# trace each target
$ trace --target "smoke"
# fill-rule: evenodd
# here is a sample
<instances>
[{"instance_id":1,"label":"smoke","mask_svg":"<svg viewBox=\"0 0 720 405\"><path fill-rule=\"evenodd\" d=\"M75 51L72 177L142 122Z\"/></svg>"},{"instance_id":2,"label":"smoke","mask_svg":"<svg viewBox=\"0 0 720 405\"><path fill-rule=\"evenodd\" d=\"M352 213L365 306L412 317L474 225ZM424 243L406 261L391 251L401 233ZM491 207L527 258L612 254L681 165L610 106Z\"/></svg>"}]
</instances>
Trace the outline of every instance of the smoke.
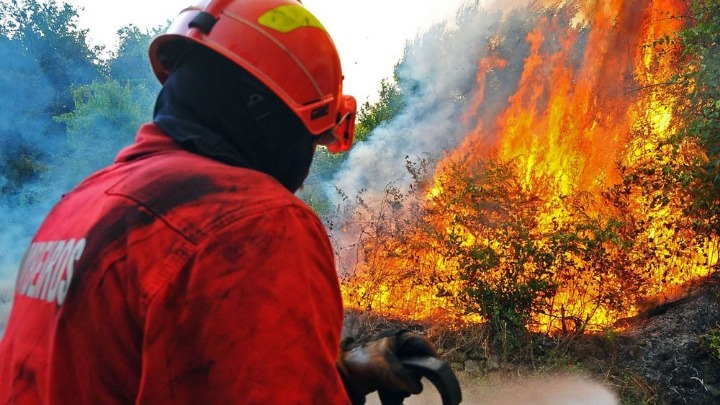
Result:
<instances>
[{"instance_id":1,"label":"smoke","mask_svg":"<svg viewBox=\"0 0 720 405\"><path fill-rule=\"evenodd\" d=\"M407 160L416 161L428 158L433 161L457 147L480 121L492 126L493 118L517 88L524 57L528 55L525 40L534 13L527 8L511 8L506 4L490 4L483 7L479 0L461 7L454 20L440 23L417 35L406 47L404 56L397 69L398 83L403 94L406 107L393 119L378 126L366 141L355 145L341 168L327 184L326 192L336 205L342 203L338 195L348 196L351 200L359 195L372 200L390 184L404 191L412 182L412 177L405 168ZM495 54L504 52L510 68L492 71L494 86L479 89L476 78L480 74L487 74L488 67L480 63L492 50ZM471 117L462 117L470 104L479 97L484 100Z\"/></svg>"},{"instance_id":2,"label":"smoke","mask_svg":"<svg viewBox=\"0 0 720 405\"><path fill-rule=\"evenodd\" d=\"M0 174L0 191L5 191L0 199L0 276L0 282L14 278L14 273L23 251L39 221L48 208L48 202L58 194L50 189L36 185L23 188L18 183L17 177L23 173L22 167L7 166L6 162L11 158L26 155L50 157L58 146L54 141L43 137L46 123L37 117L49 108L53 100L49 81L42 73L37 59L25 57L24 51L19 43L0 37L0 59L5 64L0 71L0 160L2 164ZM20 159L16 162L18 166L24 161Z\"/></svg>"},{"instance_id":3,"label":"smoke","mask_svg":"<svg viewBox=\"0 0 720 405\"><path fill-rule=\"evenodd\" d=\"M592 380L574 376L545 376L543 377L508 379L499 380L486 384L488 385L465 389L468 404L499 405L524 405L528 404L541 405L619 405L620 401L615 393L599 382Z\"/></svg>"},{"instance_id":4,"label":"smoke","mask_svg":"<svg viewBox=\"0 0 720 405\"><path fill-rule=\"evenodd\" d=\"M600 382L577 376L543 376L522 378L504 377L473 377L460 375L460 380L463 397L462 404L475 405L619 405L620 401L615 393ZM424 380L424 391L419 395L410 397L403 402L407 405L427 405L440 403L440 395L433 385ZM368 405L380 405L380 401L374 393L368 397Z\"/></svg>"},{"instance_id":5,"label":"smoke","mask_svg":"<svg viewBox=\"0 0 720 405\"><path fill-rule=\"evenodd\" d=\"M0 135L0 162L5 162L10 158L30 154L46 156L57 146L52 140L44 139L42 135L45 129L43 121L37 118L38 112L47 109L52 101L48 80L41 74L37 60L23 57L23 49L18 43L10 41L0 36L0 58L3 62L3 69L0 69ZM0 193L0 337L2 337L13 301L13 287L18 264L24 251L40 221L49 208L49 202L58 192L51 187L41 187L34 185L14 191L10 194ZM22 167L10 167L3 163L0 167L0 192L16 188L16 176L22 173ZM15 162L23 163L22 159Z\"/></svg>"},{"instance_id":6,"label":"smoke","mask_svg":"<svg viewBox=\"0 0 720 405\"><path fill-rule=\"evenodd\" d=\"M154 82L134 86L122 84L124 77L103 81L99 73L104 68L86 60L94 69L71 69L66 84L52 79L65 65L48 63L41 50L35 49L26 40L0 35L0 59L4 63L0 78L0 283L13 283L23 255L32 237L48 212L61 196L92 172L111 163L119 150L132 141L138 125L151 117L153 96L158 85ZM125 69L136 75L150 70L146 57L133 58L131 54L123 60ZM71 105L74 91L80 89L80 105ZM80 42L73 46L82 47Z\"/></svg>"},{"instance_id":7,"label":"smoke","mask_svg":"<svg viewBox=\"0 0 720 405\"><path fill-rule=\"evenodd\" d=\"M6 327L6 323L9 317L12 306L13 300L14 285L7 282L0 281L0 340L4 333Z\"/></svg>"},{"instance_id":8,"label":"smoke","mask_svg":"<svg viewBox=\"0 0 720 405\"><path fill-rule=\"evenodd\" d=\"M518 88L524 61L530 51L525 37L534 25L540 12L527 7L527 1L511 6L502 2L483 4L478 0L461 6L453 20L440 23L423 32L419 32L415 39L407 44L403 58L396 68L397 84L402 94L405 107L394 118L379 125L367 139L354 145L340 169L325 184L325 191L333 206L341 208L330 221L343 224L342 228L330 226L341 274L358 259L355 244L361 231L353 227L363 225L351 217L358 214L359 200L368 207L379 206L389 188L407 196L415 180L412 173L407 168L408 164L424 167L429 174L434 172L436 163L463 143L470 134L477 141L490 143L490 129L495 123L496 118L507 105L507 100ZM508 63L501 69L494 69L485 62L493 57L500 57ZM487 84L479 87L479 81Z\"/></svg>"},{"instance_id":9,"label":"smoke","mask_svg":"<svg viewBox=\"0 0 720 405\"><path fill-rule=\"evenodd\" d=\"M485 42L492 29L492 22L486 20L484 15L469 12L464 15L474 20L466 22L473 27L471 31L459 26L454 27L447 22L436 25L406 46L404 59L398 70L407 108L390 122L386 122L375 129L366 142L356 144L350 152L346 162L331 181L330 196L335 196L334 186L350 197L358 195L363 190L382 191L387 184L393 183L402 186L408 186L411 179L404 167L406 157L414 158L426 155L435 156L457 145L466 131L460 120L460 114L468 98L466 84L477 74L478 48L468 44Z\"/></svg>"}]
</instances>

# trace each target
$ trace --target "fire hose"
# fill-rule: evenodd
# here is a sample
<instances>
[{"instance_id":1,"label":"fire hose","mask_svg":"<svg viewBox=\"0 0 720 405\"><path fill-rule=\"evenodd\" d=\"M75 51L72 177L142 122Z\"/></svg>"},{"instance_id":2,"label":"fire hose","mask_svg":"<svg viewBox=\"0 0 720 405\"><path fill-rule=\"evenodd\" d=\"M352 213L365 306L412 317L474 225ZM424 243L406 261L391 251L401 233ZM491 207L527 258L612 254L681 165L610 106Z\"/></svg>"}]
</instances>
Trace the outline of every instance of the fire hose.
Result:
<instances>
[{"instance_id":1,"label":"fire hose","mask_svg":"<svg viewBox=\"0 0 720 405\"><path fill-rule=\"evenodd\" d=\"M401 359L402 365L409 371L419 377L427 378L435 386L441 397L443 405L456 405L460 404L462 397L460 386L455 374L449 365L437 357L424 356L422 357L412 357ZM391 396L385 394L381 391L379 395L382 405L402 405L402 400L398 401Z\"/></svg>"}]
</instances>

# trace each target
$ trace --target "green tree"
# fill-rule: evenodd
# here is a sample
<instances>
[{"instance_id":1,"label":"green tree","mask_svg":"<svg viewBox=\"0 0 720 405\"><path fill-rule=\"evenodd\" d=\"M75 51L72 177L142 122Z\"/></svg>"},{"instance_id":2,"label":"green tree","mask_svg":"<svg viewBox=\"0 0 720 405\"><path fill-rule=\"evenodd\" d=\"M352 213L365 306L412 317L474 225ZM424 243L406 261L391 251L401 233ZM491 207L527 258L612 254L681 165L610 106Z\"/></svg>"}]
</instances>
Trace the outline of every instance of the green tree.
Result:
<instances>
[{"instance_id":1,"label":"green tree","mask_svg":"<svg viewBox=\"0 0 720 405\"><path fill-rule=\"evenodd\" d=\"M75 109L71 112L58 116L57 120L67 126L69 155L60 162L66 171L68 166L75 166L73 171L80 177L111 163L118 150L131 143L139 126L150 118L151 104L153 93L147 84L132 85L128 83L123 84L113 79L79 87L73 92ZM80 180L76 178L72 182Z\"/></svg>"},{"instance_id":2,"label":"green tree","mask_svg":"<svg viewBox=\"0 0 720 405\"><path fill-rule=\"evenodd\" d=\"M69 112L73 109L72 90L74 86L88 84L100 77L101 69L96 56L100 49L87 47L87 31L77 27L77 12L71 6L50 1L43 2L36 0L0 0L2 18L0 22L0 54L4 63L3 70L0 74L0 105L7 107L2 110L3 123L0 127L0 141L2 148L0 155L0 165L3 169L1 194L17 196L23 193L23 187L40 179L51 161L65 152L65 128L52 117Z\"/></svg>"},{"instance_id":3,"label":"green tree","mask_svg":"<svg viewBox=\"0 0 720 405\"><path fill-rule=\"evenodd\" d=\"M368 137L373 130L384 122L388 121L395 117L405 106L405 101L399 86L394 82L384 79L381 82L381 87L378 94L380 98L374 104L366 100L361 106L358 113L358 121L356 127L356 141L362 142ZM395 75L397 81L397 75Z\"/></svg>"},{"instance_id":4,"label":"green tree","mask_svg":"<svg viewBox=\"0 0 720 405\"><path fill-rule=\"evenodd\" d=\"M686 119L687 125L681 135L697 140L704 153L689 177L685 176L681 177L693 191L695 196L692 212L697 219L701 228L716 235L720 235L720 3L716 0L692 0L690 10L689 26L679 34L678 41L683 50L679 73L675 79L687 92L687 97L682 99L679 107Z\"/></svg>"},{"instance_id":5,"label":"green tree","mask_svg":"<svg viewBox=\"0 0 720 405\"><path fill-rule=\"evenodd\" d=\"M166 27L161 26L148 30L143 30L133 25L129 25L122 28L118 31L118 36L120 40L118 48L107 62L109 69L109 74L112 79L121 82L128 82L134 85L140 85L149 86L151 90L159 90L160 85L155 77L150 64L148 54L149 45L155 36L165 31Z\"/></svg>"},{"instance_id":6,"label":"green tree","mask_svg":"<svg viewBox=\"0 0 720 405\"><path fill-rule=\"evenodd\" d=\"M377 101L371 104L368 100L360 106L357 117L355 133L355 142L360 143L365 141L370 137L373 130L384 122L391 120L401 111L405 103L400 87L393 82L382 79ZM317 213L326 214L334 208L330 206L330 201L327 195L327 182L340 167L345 160L346 154L331 154L324 148L319 148L314 158L312 169L303 189L297 195L310 205Z\"/></svg>"},{"instance_id":7,"label":"green tree","mask_svg":"<svg viewBox=\"0 0 720 405\"><path fill-rule=\"evenodd\" d=\"M79 86L72 92L74 109L70 112L57 116L56 120L66 126L69 155L59 163L65 167L77 167L72 171L81 177L110 163L120 149L132 142L139 126L151 120L153 104L160 85L153 73L148 60L147 50L152 39L160 29L145 31L131 25L119 30L120 44L106 64L108 68L108 76L103 80L97 80L91 84ZM80 179L75 177L72 182Z\"/></svg>"},{"instance_id":8,"label":"green tree","mask_svg":"<svg viewBox=\"0 0 720 405\"><path fill-rule=\"evenodd\" d=\"M72 110L72 96L69 89L76 85L88 84L101 76L97 56L102 51L100 47L89 48L87 38L88 29L79 29L77 22L78 16L76 9L65 3L59 4L55 1L23 0L3 0L3 18L1 31L6 37L21 43L26 53L25 58L34 58L50 85L46 90L53 95L54 101L51 105L50 115L56 115Z\"/></svg>"},{"instance_id":9,"label":"green tree","mask_svg":"<svg viewBox=\"0 0 720 405\"><path fill-rule=\"evenodd\" d=\"M466 312L477 313L488 321L494 337L521 337L525 332L529 320L540 308L544 299L551 298L555 291L551 274L554 257L538 228L538 221L544 202L538 195L524 190L519 180L513 163L488 161L470 165L453 165L444 172L443 189L433 200L435 207L430 214L437 217L436 223L444 224L446 251L443 256L457 259L460 278L464 285L462 298Z\"/></svg>"},{"instance_id":10,"label":"green tree","mask_svg":"<svg viewBox=\"0 0 720 405\"><path fill-rule=\"evenodd\" d=\"M52 102L52 98L45 90L49 85L36 60L27 57L21 43L0 35L0 58L4 64L0 72L0 196L16 198L20 196L23 185L36 180L45 169L44 161L48 155L38 145L46 127L48 118L43 112Z\"/></svg>"}]
</instances>

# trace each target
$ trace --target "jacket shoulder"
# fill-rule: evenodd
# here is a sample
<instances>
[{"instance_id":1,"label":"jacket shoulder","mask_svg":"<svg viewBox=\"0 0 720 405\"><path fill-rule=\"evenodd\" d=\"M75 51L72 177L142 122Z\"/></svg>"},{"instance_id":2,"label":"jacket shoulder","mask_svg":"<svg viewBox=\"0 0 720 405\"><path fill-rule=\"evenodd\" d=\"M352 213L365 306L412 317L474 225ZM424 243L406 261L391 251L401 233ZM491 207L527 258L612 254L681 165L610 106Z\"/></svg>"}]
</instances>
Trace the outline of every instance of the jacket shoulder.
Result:
<instances>
[{"instance_id":1,"label":"jacket shoulder","mask_svg":"<svg viewBox=\"0 0 720 405\"><path fill-rule=\"evenodd\" d=\"M131 199L196 243L206 235L234 220L260 212L291 206L310 211L309 207L269 175L250 169L234 167L184 151L175 151L128 163L124 170L127 174L106 191L108 195L121 196Z\"/></svg>"}]
</instances>

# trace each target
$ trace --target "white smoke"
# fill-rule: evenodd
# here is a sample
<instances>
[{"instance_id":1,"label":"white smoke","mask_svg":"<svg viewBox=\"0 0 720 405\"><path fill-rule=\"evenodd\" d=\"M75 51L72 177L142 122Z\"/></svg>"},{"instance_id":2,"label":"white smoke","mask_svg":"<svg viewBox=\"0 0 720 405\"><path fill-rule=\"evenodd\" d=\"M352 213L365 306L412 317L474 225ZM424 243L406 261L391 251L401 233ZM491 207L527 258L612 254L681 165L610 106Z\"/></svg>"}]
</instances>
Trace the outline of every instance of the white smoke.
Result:
<instances>
[{"instance_id":1,"label":"white smoke","mask_svg":"<svg viewBox=\"0 0 720 405\"><path fill-rule=\"evenodd\" d=\"M431 174L436 163L457 147L479 122L487 122L492 126L495 117L507 104L508 97L517 89L522 66L528 50L525 37L532 24L532 16L536 16L529 9L510 7L505 4L482 5L479 0L461 6L453 20L440 23L417 35L414 41L407 44L404 57L396 70L398 85L403 96L404 108L392 119L379 125L366 140L355 144L341 167L325 185L325 191L333 207L340 207L340 212L331 220L335 224L344 224L340 227L330 227L341 275L357 261L356 244L362 231L357 227L370 218L367 213L358 221L348 215L357 215L358 199L371 208L380 206L389 186L402 195L408 195L415 178L407 169L408 162L416 167L423 166ZM478 73L484 73L483 58L498 52L508 59L510 67L495 73L494 81L484 88L478 85ZM471 117L464 117L471 105L474 111ZM479 96L484 101L480 106L474 105Z\"/></svg>"},{"instance_id":2,"label":"white smoke","mask_svg":"<svg viewBox=\"0 0 720 405\"><path fill-rule=\"evenodd\" d=\"M425 158L437 159L457 146L483 116L490 121L493 113L506 103L508 97L517 86L520 70L508 69L502 73L505 83L493 89L485 89L484 102L472 120L464 122L462 116L478 91L477 76L480 69L487 69L479 63L501 37L506 48L512 48L511 62L521 65L527 49L524 39L530 14L523 9L493 2L485 6L478 0L462 6L453 20L440 23L421 33L406 46L404 58L398 66L399 85L405 100L405 108L393 119L378 126L365 142L355 143L343 165L327 185L326 192L336 205L341 203L336 188L351 200L362 193L365 200L381 193L389 183L403 191L413 180L405 168L407 160L414 161ZM528 2L519 0L513 3L523 4Z\"/></svg>"},{"instance_id":3,"label":"white smoke","mask_svg":"<svg viewBox=\"0 0 720 405\"><path fill-rule=\"evenodd\" d=\"M461 405L612 405L619 405L620 401L615 393L601 382L577 376L543 376L522 378L494 377L482 376L472 377L460 375L460 380L463 398ZM427 405L440 403L440 395L433 385L425 380L424 389L420 395L412 396L403 401L405 405ZM368 397L367 405L377 405L381 404L375 393Z\"/></svg>"},{"instance_id":4,"label":"white smoke","mask_svg":"<svg viewBox=\"0 0 720 405\"><path fill-rule=\"evenodd\" d=\"M460 115L467 100L468 94L459 93L467 89L462 88L468 81L474 79L479 56L464 45L488 36L493 28L480 13L474 13L473 32L466 31L447 22L439 24L417 37L415 41L407 46L403 66L398 73L402 76L402 83L408 88L401 88L406 98L406 108L392 120L376 128L366 142L356 144L350 152L346 162L332 180L331 197L335 196L334 190L335 186L352 199L364 189L379 192L390 182L402 187L409 184L411 178L405 169L405 159L428 155L435 156L456 146L466 132L460 121Z\"/></svg>"}]
</instances>

